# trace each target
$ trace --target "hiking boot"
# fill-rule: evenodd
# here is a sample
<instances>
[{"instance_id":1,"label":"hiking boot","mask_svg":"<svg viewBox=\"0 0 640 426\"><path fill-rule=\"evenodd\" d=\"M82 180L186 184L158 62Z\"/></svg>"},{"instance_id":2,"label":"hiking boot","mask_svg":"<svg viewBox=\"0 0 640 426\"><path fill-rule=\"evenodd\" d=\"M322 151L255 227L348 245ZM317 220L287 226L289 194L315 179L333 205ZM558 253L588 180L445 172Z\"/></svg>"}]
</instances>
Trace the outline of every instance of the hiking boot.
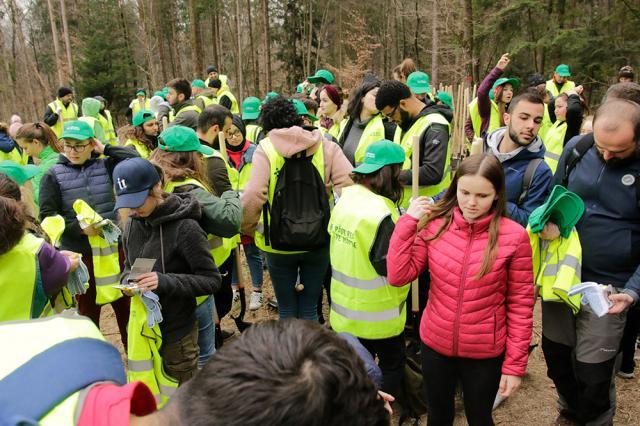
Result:
<instances>
[{"instance_id":1,"label":"hiking boot","mask_svg":"<svg viewBox=\"0 0 640 426\"><path fill-rule=\"evenodd\" d=\"M233 293L232 303L230 311L230 314L237 317L240 314L241 310L241 305L240 294L239 292L234 290Z\"/></svg>"},{"instance_id":2,"label":"hiking boot","mask_svg":"<svg viewBox=\"0 0 640 426\"><path fill-rule=\"evenodd\" d=\"M628 380L633 379L635 376L633 370L630 372L626 372L621 370L616 373L616 375L619 377Z\"/></svg>"},{"instance_id":3,"label":"hiking boot","mask_svg":"<svg viewBox=\"0 0 640 426\"><path fill-rule=\"evenodd\" d=\"M223 340L226 340L235 335L235 331L226 329L221 329L221 336Z\"/></svg>"},{"instance_id":4,"label":"hiking boot","mask_svg":"<svg viewBox=\"0 0 640 426\"><path fill-rule=\"evenodd\" d=\"M260 308L262 304L263 298L262 292L258 292L254 291L251 293L250 300L249 308L251 311L255 311Z\"/></svg>"}]
</instances>

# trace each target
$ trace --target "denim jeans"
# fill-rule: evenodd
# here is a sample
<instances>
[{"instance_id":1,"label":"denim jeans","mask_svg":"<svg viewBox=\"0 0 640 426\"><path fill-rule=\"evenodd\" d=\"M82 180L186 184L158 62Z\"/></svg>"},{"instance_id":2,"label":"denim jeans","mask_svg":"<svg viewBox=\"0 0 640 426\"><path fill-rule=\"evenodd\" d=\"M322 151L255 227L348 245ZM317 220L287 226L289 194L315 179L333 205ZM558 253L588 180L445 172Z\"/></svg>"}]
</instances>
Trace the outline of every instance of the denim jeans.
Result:
<instances>
[{"instance_id":1,"label":"denim jeans","mask_svg":"<svg viewBox=\"0 0 640 426\"><path fill-rule=\"evenodd\" d=\"M253 288L259 291L262 287L263 281L263 259L259 248L253 243L248 244L243 244L244 252L251 275ZM239 281L238 279L237 268L234 263L232 279L232 285L237 285Z\"/></svg>"},{"instance_id":2,"label":"denim jeans","mask_svg":"<svg viewBox=\"0 0 640 426\"><path fill-rule=\"evenodd\" d=\"M267 265L279 306L279 319L292 318L306 319L318 321L316 305L322 288L323 278L329 263L329 250L328 246L313 251L295 254L282 254L266 252ZM295 285L299 274L300 281L304 286L304 290L300 292L296 291Z\"/></svg>"},{"instance_id":3,"label":"denim jeans","mask_svg":"<svg viewBox=\"0 0 640 426\"><path fill-rule=\"evenodd\" d=\"M213 354L215 352L214 337L215 332L214 325L214 297L210 296L200 305L196 309L196 315L198 327L198 338L197 342L199 349L199 355L197 365L198 369L202 369L208 360Z\"/></svg>"}]
</instances>

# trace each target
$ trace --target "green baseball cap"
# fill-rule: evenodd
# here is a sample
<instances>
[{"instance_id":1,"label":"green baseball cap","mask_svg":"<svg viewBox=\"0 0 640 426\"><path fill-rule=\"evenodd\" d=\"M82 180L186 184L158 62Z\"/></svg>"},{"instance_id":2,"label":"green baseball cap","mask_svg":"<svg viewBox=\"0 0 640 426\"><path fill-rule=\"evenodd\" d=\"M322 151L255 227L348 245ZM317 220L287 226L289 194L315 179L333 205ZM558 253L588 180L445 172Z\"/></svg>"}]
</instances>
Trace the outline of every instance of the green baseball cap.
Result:
<instances>
[{"instance_id":1,"label":"green baseball cap","mask_svg":"<svg viewBox=\"0 0 640 426\"><path fill-rule=\"evenodd\" d=\"M158 96L164 99L165 95L166 94L162 91L156 91L154 94L154 96Z\"/></svg>"},{"instance_id":2,"label":"green baseball cap","mask_svg":"<svg viewBox=\"0 0 640 426\"><path fill-rule=\"evenodd\" d=\"M499 78L494 84L489 94L490 99L493 100L494 98L494 92L497 87L507 84L511 84L513 87L514 91L515 91L519 88L520 84L520 80L516 78L506 78L502 77L504 78Z\"/></svg>"},{"instance_id":3,"label":"green baseball cap","mask_svg":"<svg viewBox=\"0 0 640 426\"><path fill-rule=\"evenodd\" d=\"M314 122L318 120L318 118L310 114L309 113L306 107L302 101L298 99L291 99L291 100L294 105L297 112L299 116L305 116L314 121Z\"/></svg>"},{"instance_id":4,"label":"green baseball cap","mask_svg":"<svg viewBox=\"0 0 640 426\"><path fill-rule=\"evenodd\" d=\"M585 209L583 200L576 194L566 189L562 186L556 185L553 189L546 202L537 208L530 214L529 223L533 232L541 232L545 224L550 221L557 225L560 230L561 237L568 238L573 228L577 223L583 214Z\"/></svg>"},{"instance_id":5,"label":"green baseball cap","mask_svg":"<svg viewBox=\"0 0 640 426\"><path fill-rule=\"evenodd\" d=\"M0 173L4 174L13 180L19 185L23 184L27 181L38 175L40 171L40 167L33 165L21 165L13 161L9 160L4 161L0 162Z\"/></svg>"},{"instance_id":6,"label":"green baseball cap","mask_svg":"<svg viewBox=\"0 0 640 426\"><path fill-rule=\"evenodd\" d=\"M449 93L442 91L438 91L436 94L436 98L451 108L451 110L454 110L453 101L452 97Z\"/></svg>"},{"instance_id":7,"label":"green baseball cap","mask_svg":"<svg viewBox=\"0 0 640 426\"><path fill-rule=\"evenodd\" d=\"M152 119L156 118L154 113L152 111L148 110L141 110L135 114L132 120L133 127L134 126L139 126L146 122L151 120Z\"/></svg>"},{"instance_id":8,"label":"green baseball cap","mask_svg":"<svg viewBox=\"0 0 640 426\"><path fill-rule=\"evenodd\" d=\"M90 139L95 137L93 128L87 123L83 121L77 120L73 121L65 122L63 126L63 132L61 138L64 139L68 138L72 139L81 140L85 140Z\"/></svg>"},{"instance_id":9,"label":"green baseball cap","mask_svg":"<svg viewBox=\"0 0 640 426\"><path fill-rule=\"evenodd\" d=\"M262 102L262 104L266 103L269 99L271 99L275 98L279 96L279 94L275 92L268 92Z\"/></svg>"},{"instance_id":10,"label":"green baseball cap","mask_svg":"<svg viewBox=\"0 0 640 426\"><path fill-rule=\"evenodd\" d=\"M242 105L242 120L254 120L258 118L260 113L261 101L256 97L248 97L243 100Z\"/></svg>"},{"instance_id":11,"label":"green baseball cap","mask_svg":"<svg viewBox=\"0 0 640 426\"><path fill-rule=\"evenodd\" d=\"M215 151L211 148L200 143L199 139L195 131L188 127L178 125L174 125L163 131L159 136L158 148L164 151L171 152L186 152L197 151L205 155L212 155Z\"/></svg>"},{"instance_id":12,"label":"green baseball cap","mask_svg":"<svg viewBox=\"0 0 640 426\"><path fill-rule=\"evenodd\" d=\"M368 174L375 172L385 166L393 164L402 164L405 160L405 153L401 146L387 139L383 139L372 144L367 147L364 157L364 162L354 169L353 168L353 173Z\"/></svg>"},{"instance_id":13,"label":"green baseball cap","mask_svg":"<svg viewBox=\"0 0 640 426\"><path fill-rule=\"evenodd\" d=\"M407 81L407 85L411 90L415 94L422 94L431 93L430 80L429 76L425 73L420 71L415 71L408 76Z\"/></svg>"},{"instance_id":14,"label":"green baseball cap","mask_svg":"<svg viewBox=\"0 0 640 426\"><path fill-rule=\"evenodd\" d=\"M333 74L329 71L328 70L320 69L321 70L317 70L314 76L307 77L307 81L311 83L320 83L331 84L334 82L334 78Z\"/></svg>"},{"instance_id":15,"label":"green baseball cap","mask_svg":"<svg viewBox=\"0 0 640 426\"><path fill-rule=\"evenodd\" d=\"M136 92L136 96L146 96L146 92L144 90L140 90Z\"/></svg>"},{"instance_id":16,"label":"green baseball cap","mask_svg":"<svg viewBox=\"0 0 640 426\"><path fill-rule=\"evenodd\" d=\"M570 69L568 65L564 64L561 64L556 67L555 72L559 74L562 77L570 77L571 75Z\"/></svg>"},{"instance_id":17,"label":"green baseball cap","mask_svg":"<svg viewBox=\"0 0 640 426\"><path fill-rule=\"evenodd\" d=\"M191 86L205 89L206 87L204 81L199 79L196 79L191 82Z\"/></svg>"}]
</instances>

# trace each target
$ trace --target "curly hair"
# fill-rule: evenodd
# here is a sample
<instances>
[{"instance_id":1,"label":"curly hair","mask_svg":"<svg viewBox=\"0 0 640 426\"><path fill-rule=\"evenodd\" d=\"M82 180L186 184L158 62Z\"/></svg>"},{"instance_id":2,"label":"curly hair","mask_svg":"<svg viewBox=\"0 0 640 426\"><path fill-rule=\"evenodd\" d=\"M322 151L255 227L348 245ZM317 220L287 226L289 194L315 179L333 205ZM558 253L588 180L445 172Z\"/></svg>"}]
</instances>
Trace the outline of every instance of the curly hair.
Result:
<instances>
[{"instance_id":1,"label":"curly hair","mask_svg":"<svg viewBox=\"0 0 640 426\"><path fill-rule=\"evenodd\" d=\"M401 100L410 98L412 95L408 86L400 81L392 80L384 80L381 84L376 97L376 108L380 111L387 107L397 108Z\"/></svg>"},{"instance_id":2,"label":"curly hair","mask_svg":"<svg viewBox=\"0 0 640 426\"><path fill-rule=\"evenodd\" d=\"M266 133L274 129L286 128L303 125L303 120L296 110L292 102L288 99L282 96L278 96L270 99L262 106L259 119L261 125Z\"/></svg>"}]
</instances>

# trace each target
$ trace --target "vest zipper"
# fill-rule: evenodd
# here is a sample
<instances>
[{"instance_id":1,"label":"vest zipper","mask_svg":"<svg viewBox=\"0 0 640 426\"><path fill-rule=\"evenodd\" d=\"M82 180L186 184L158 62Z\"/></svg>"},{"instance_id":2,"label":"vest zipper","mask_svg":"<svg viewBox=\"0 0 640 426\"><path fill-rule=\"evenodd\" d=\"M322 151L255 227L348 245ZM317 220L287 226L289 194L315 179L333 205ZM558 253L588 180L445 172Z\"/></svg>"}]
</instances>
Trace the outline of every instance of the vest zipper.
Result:
<instances>
[{"instance_id":1,"label":"vest zipper","mask_svg":"<svg viewBox=\"0 0 640 426\"><path fill-rule=\"evenodd\" d=\"M452 356L458 356L458 348L460 319L462 307L464 287L468 269L468 264L474 233L474 224L471 222L470 227L471 231L463 262L463 268L457 296L457 306L456 315L454 323L453 346Z\"/></svg>"}]
</instances>

